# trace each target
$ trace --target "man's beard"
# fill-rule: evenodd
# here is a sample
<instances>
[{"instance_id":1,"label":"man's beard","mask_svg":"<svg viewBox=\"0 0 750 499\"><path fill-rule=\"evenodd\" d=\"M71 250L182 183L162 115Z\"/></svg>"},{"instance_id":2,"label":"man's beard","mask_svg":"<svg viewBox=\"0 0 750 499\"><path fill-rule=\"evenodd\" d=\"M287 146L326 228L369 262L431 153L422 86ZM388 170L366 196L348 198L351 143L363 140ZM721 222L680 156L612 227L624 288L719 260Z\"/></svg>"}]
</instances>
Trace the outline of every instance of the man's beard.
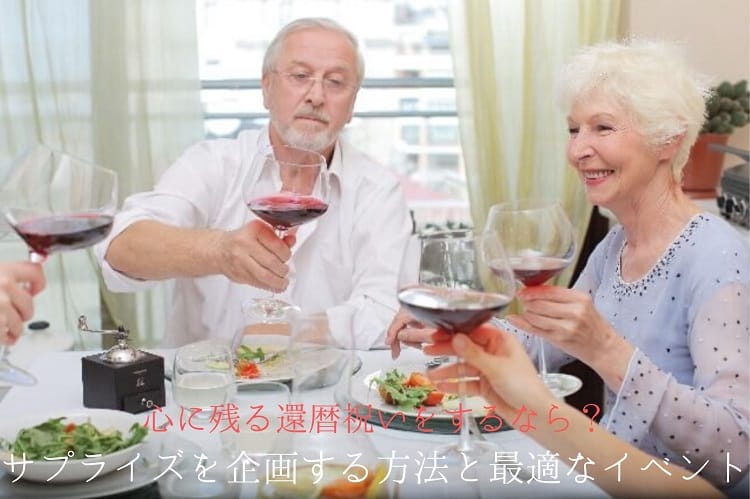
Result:
<instances>
[{"instance_id":1,"label":"man's beard","mask_svg":"<svg viewBox=\"0 0 750 499\"><path fill-rule=\"evenodd\" d=\"M328 130L318 132L306 131L300 130L291 126L282 127L279 123L272 119L271 123L286 144L298 148L320 152L335 142L336 136Z\"/></svg>"}]
</instances>

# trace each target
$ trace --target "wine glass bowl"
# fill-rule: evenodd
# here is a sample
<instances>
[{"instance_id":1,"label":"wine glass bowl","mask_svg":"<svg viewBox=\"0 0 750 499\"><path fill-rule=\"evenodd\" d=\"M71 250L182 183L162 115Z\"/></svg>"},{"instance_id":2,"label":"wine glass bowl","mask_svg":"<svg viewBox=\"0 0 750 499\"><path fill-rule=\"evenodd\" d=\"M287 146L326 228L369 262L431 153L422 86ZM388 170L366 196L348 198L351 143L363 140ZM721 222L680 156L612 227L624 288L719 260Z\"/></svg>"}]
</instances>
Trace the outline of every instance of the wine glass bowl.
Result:
<instances>
[{"instance_id":1,"label":"wine glass bowl","mask_svg":"<svg viewBox=\"0 0 750 499\"><path fill-rule=\"evenodd\" d=\"M500 312L511 302L515 293L515 282L499 237L493 232L486 232L478 236L467 234L458 237L454 234L434 234L419 239L413 238L407 246L399 274L398 301L408 312L425 325L438 328L450 333L468 333ZM450 460L461 464L467 455L478 456L497 449L494 445L470 435L471 415L464 411L459 428L459 442L439 451ZM461 407L467 407L467 399L464 385L463 363L459 362L458 391Z\"/></svg>"},{"instance_id":2,"label":"wine glass bowl","mask_svg":"<svg viewBox=\"0 0 750 499\"><path fill-rule=\"evenodd\" d=\"M323 215L328 210L328 191L327 166L325 158L316 152L289 146L276 146L270 145L260 150L253 159L253 166L243 189L245 201L250 211L270 225L281 235L289 229L309 222ZM253 172L258 173L257 177L252 176Z\"/></svg>"},{"instance_id":3,"label":"wine glass bowl","mask_svg":"<svg viewBox=\"0 0 750 499\"><path fill-rule=\"evenodd\" d=\"M328 209L329 186L327 164L325 158L317 152L293 147L268 145L255 154L242 187L243 199L249 210L256 216L271 226L281 239L291 229L312 221L323 215ZM258 299L249 312L266 322L279 320L290 306L274 296Z\"/></svg>"},{"instance_id":4,"label":"wine glass bowl","mask_svg":"<svg viewBox=\"0 0 750 499\"><path fill-rule=\"evenodd\" d=\"M575 234L572 224L562 208L558 203L546 200L520 200L494 205L490 208L485 230L495 231L501 239L506 252L509 264L516 279L526 287L540 286L557 276L572 262L575 255ZM581 388L580 380L576 377L559 373L548 373L543 340L537 336L539 352L539 372L548 388L559 397L567 396Z\"/></svg>"},{"instance_id":5,"label":"wine glass bowl","mask_svg":"<svg viewBox=\"0 0 750 499\"><path fill-rule=\"evenodd\" d=\"M105 238L110 233L117 204L117 173L40 145L23 156L12 169L11 176L3 187L2 198L2 208L5 219L30 248L32 261L42 261L50 254L63 251L70 251L91 246Z\"/></svg>"},{"instance_id":6,"label":"wine glass bowl","mask_svg":"<svg viewBox=\"0 0 750 499\"><path fill-rule=\"evenodd\" d=\"M109 233L112 227L118 199L118 178L115 172L74 157L68 154L40 145L28 150L18 158L10 168L10 173L0 193L0 200L3 215L8 224L24 241L29 248L29 257L32 262L43 263L50 254L89 247L104 239ZM11 364L7 358L8 349L4 346L0 355L0 379L15 384L33 385L36 381L32 375Z\"/></svg>"}]
</instances>

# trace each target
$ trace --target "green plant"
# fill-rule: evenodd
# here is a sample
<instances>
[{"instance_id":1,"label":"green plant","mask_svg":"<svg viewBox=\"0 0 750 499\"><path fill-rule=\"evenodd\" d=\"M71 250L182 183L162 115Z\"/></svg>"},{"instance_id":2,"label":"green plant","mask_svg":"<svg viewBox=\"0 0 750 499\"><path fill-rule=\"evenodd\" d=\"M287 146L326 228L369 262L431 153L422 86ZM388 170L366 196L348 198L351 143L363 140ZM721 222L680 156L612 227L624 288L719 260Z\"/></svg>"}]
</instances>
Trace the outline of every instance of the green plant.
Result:
<instances>
[{"instance_id":1,"label":"green plant","mask_svg":"<svg viewBox=\"0 0 750 499\"><path fill-rule=\"evenodd\" d=\"M747 80L742 80L734 84L726 80L711 89L711 94L706 103L706 119L700 133L731 134L737 128L745 126L750 119L750 93L747 88Z\"/></svg>"}]
</instances>

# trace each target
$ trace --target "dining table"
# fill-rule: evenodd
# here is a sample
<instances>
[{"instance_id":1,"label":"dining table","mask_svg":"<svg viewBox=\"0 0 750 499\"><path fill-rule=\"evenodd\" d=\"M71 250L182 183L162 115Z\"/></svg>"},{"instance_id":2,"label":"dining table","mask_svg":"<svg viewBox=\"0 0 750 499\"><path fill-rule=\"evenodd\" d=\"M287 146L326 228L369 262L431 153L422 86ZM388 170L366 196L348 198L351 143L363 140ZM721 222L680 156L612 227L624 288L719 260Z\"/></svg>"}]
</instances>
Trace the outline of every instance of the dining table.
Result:
<instances>
[{"instance_id":1,"label":"dining table","mask_svg":"<svg viewBox=\"0 0 750 499\"><path fill-rule=\"evenodd\" d=\"M406 465L383 478L383 491L390 497L406 498L441 497L609 497L591 478L580 474L581 469L557 459L554 453L537 444L527 432L511 429L506 424L501 430L478 433L477 437L495 444L497 451L485 461L476 463L471 480L453 467L428 466L433 450L455 441L458 431L430 431L407 425L383 425L374 419L361 430L384 462L398 455ZM28 482L0 473L0 497L103 497L134 498L185 497L257 497L263 480L261 474L238 477L236 471L229 473L232 459L220 431L211 431L208 425L178 424L185 412L173 401L171 381L165 381L166 405L137 414L151 431L142 450L143 459L134 466L132 473L114 472L87 483L64 484ZM0 402L0 418L20 415L49 413L63 416L86 409L83 404L82 358L98 353L89 351L42 352L28 368L39 379L35 386L16 386L7 388ZM356 372L344 381L362 383L368 373L381 372L391 366L410 365L426 365L432 359L417 349L406 349L398 360L393 360L388 350L356 351ZM338 384L305 392L304 399L291 401L306 404L335 404ZM255 392L239 386L232 400L238 406L252 406ZM223 473L197 477L191 459L203 464L210 463ZM154 349L150 353L163 357L168 373L175 350ZM182 468L168 470L161 458L173 458L181 455ZM516 473L509 473L501 461L514 461Z\"/></svg>"}]
</instances>

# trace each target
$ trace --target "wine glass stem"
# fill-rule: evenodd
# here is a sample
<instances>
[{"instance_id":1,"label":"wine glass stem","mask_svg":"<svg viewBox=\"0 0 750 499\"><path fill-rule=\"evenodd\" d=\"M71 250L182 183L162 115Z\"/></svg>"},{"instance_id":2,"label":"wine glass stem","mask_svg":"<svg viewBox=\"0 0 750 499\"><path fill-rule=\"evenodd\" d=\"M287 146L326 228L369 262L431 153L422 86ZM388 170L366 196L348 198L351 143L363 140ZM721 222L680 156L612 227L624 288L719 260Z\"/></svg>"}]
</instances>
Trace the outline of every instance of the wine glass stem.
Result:
<instances>
[{"instance_id":1,"label":"wine glass stem","mask_svg":"<svg viewBox=\"0 0 750 499\"><path fill-rule=\"evenodd\" d=\"M459 444L458 450L465 453L471 451L470 438L470 427L469 418L472 417L467 410L466 382L465 363L463 360L459 359L458 364L458 392L460 403L459 407L461 412L460 415L461 419L460 423Z\"/></svg>"},{"instance_id":2,"label":"wine glass stem","mask_svg":"<svg viewBox=\"0 0 750 499\"><path fill-rule=\"evenodd\" d=\"M538 368L542 379L546 379L547 375L547 367L545 351L545 341L540 337L535 337L538 345Z\"/></svg>"},{"instance_id":3,"label":"wine glass stem","mask_svg":"<svg viewBox=\"0 0 750 499\"><path fill-rule=\"evenodd\" d=\"M283 240L286 234L287 230L283 228L275 227L274 226L274 230L278 238ZM271 291L269 296L269 300L272 302L276 302L276 293L273 291ZM270 316L270 312L269 310L269 314ZM270 304L269 307L271 306Z\"/></svg>"},{"instance_id":4,"label":"wine glass stem","mask_svg":"<svg viewBox=\"0 0 750 499\"><path fill-rule=\"evenodd\" d=\"M46 256L36 252L30 249L29 254L29 258L30 262L35 263L44 263L46 260Z\"/></svg>"}]
</instances>

